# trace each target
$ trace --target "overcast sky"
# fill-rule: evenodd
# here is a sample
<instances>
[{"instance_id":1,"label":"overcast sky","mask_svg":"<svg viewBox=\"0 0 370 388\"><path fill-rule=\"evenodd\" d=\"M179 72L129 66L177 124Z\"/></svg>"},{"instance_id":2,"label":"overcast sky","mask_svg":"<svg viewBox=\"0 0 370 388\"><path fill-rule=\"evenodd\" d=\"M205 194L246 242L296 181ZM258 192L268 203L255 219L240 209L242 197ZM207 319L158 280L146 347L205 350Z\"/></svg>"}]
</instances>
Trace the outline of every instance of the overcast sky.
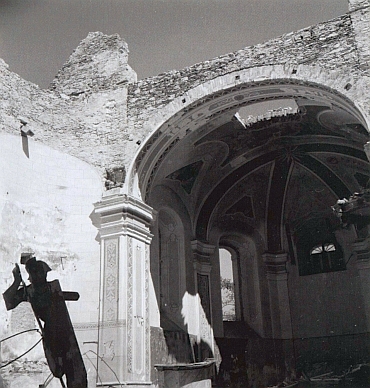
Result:
<instances>
[{"instance_id":1,"label":"overcast sky","mask_svg":"<svg viewBox=\"0 0 370 388\"><path fill-rule=\"evenodd\" d=\"M348 10L347 0L0 0L0 57L8 63L11 70L42 87L47 87L57 72L82 39L91 31L101 31L107 34L117 33L128 43L130 51L129 63L137 73L139 79L158 74L167 70L178 69L254 44L345 14Z\"/></svg>"}]
</instances>

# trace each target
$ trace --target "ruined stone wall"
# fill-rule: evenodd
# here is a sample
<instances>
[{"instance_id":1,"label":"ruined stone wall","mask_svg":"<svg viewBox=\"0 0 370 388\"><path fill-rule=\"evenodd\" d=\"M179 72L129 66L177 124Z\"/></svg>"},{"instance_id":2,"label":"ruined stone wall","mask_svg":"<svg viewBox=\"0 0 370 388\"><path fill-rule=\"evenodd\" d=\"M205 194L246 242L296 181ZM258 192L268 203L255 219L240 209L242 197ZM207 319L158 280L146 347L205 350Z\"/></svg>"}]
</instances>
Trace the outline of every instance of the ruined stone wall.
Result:
<instances>
[{"instance_id":1,"label":"ruined stone wall","mask_svg":"<svg viewBox=\"0 0 370 388\"><path fill-rule=\"evenodd\" d=\"M370 0L350 0L350 14L354 31L355 32L356 44L359 57L359 68L369 77L370 57L370 43L369 45L370 37Z\"/></svg>"},{"instance_id":2,"label":"ruined stone wall","mask_svg":"<svg viewBox=\"0 0 370 388\"><path fill-rule=\"evenodd\" d=\"M68 60L60 70L51 84L50 88L70 96L77 96L81 94L110 89L112 86L125 84L136 81L136 74L127 63L129 51L127 44L116 34L109 36L105 35L100 32L87 34L88 35L73 52Z\"/></svg>"},{"instance_id":3,"label":"ruined stone wall","mask_svg":"<svg viewBox=\"0 0 370 388\"><path fill-rule=\"evenodd\" d=\"M369 0L349 0L349 11L351 12L360 9L362 9L369 6Z\"/></svg>"},{"instance_id":4,"label":"ruined stone wall","mask_svg":"<svg viewBox=\"0 0 370 388\"><path fill-rule=\"evenodd\" d=\"M0 119L0 131L19 135L21 118L28 122L27 127L35 133L34 140L43 142L51 147L79 158L96 167L103 178L107 167L128 167L143 140L154 128L143 124L150 123L152 117L177 98L182 98L187 105L187 92L213 79L216 85L219 78L239 71L279 65L286 66L299 77L300 66L318 67L343 77L351 77L354 81L364 85L361 90L369 87L368 66L369 7L365 5L352 3L353 9L350 13L331 21L290 33L264 43L242 49L180 70L172 71L150 78L136 82L136 74L127 63L128 55L127 44L116 35L106 36L100 33L91 33L72 54L51 85L51 90L40 90L37 86L27 82L8 70L4 62L0 63L0 108L2 112ZM208 85L206 93L213 94L212 85Z\"/></svg>"},{"instance_id":5,"label":"ruined stone wall","mask_svg":"<svg viewBox=\"0 0 370 388\"><path fill-rule=\"evenodd\" d=\"M87 90L83 93L68 96L60 90L53 91L47 90L42 90L35 85L24 80L10 71L5 63L0 62L0 109L2 113L0 117L0 131L20 136L21 120L28 123L23 130L31 130L34 134L33 141L41 142L53 148L74 156L96 167L103 178L106 167L114 164L118 166L122 165L122 157L125 153L125 141L129 139L126 116L127 109L126 105L127 87L122 85L113 90Z\"/></svg>"},{"instance_id":6,"label":"ruined stone wall","mask_svg":"<svg viewBox=\"0 0 370 388\"><path fill-rule=\"evenodd\" d=\"M131 125L137 127L144 122L147 116L153 111L164 106L177 97L185 95L187 91L209 80L232 72L255 67L280 64L297 65L301 64L319 66L328 70L334 70L351 71L351 74L360 77L361 71L357 51L354 31L350 15L345 15L331 21L303 29L297 32L289 33L267 42L250 47L203 62L182 70L177 70L143 80L129 86L128 103L129 116Z\"/></svg>"}]
</instances>

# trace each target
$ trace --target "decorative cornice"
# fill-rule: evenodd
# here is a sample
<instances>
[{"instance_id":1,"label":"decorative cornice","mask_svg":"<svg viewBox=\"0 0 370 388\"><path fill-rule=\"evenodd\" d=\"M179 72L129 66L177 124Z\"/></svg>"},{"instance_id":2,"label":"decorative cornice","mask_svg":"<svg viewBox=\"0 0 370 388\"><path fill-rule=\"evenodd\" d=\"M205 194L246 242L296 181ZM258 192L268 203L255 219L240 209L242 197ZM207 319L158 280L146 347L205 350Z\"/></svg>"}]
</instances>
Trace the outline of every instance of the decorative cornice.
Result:
<instances>
[{"instance_id":1,"label":"decorative cornice","mask_svg":"<svg viewBox=\"0 0 370 388\"><path fill-rule=\"evenodd\" d=\"M195 254L206 257L208 257L214 253L216 247L213 245L197 240L192 240L191 242L191 246L194 253Z\"/></svg>"},{"instance_id":2,"label":"decorative cornice","mask_svg":"<svg viewBox=\"0 0 370 388\"><path fill-rule=\"evenodd\" d=\"M153 209L138 199L123 193L121 189L112 189L107 192L99 202L95 204L95 214L100 216L96 226L100 229L100 237L105 238L122 235L128 235L146 243L149 244L152 238L149 227L153 221Z\"/></svg>"},{"instance_id":3,"label":"decorative cornice","mask_svg":"<svg viewBox=\"0 0 370 388\"><path fill-rule=\"evenodd\" d=\"M210 256L214 253L216 246L197 240L191 241L191 245L193 252L194 259L193 264L195 270L199 273L205 274L209 274L211 270L212 266L210 262Z\"/></svg>"},{"instance_id":4,"label":"decorative cornice","mask_svg":"<svg viewBox=\"0 0 370 388\"><path fill-rule=\"evenodd\" d=\"M106 328L110 327L112 328L121 327L125 327L126 325L126 321L124 320L116 320L118 321L110 322L91 322L75 323L73 324L74 330L78 331L89 330L96 330L103 327Z\"/></svg>"},{"instance_id":5,"label":"decorative cornice","mask_svg":"<svg viewBox=\"0 0 370 388\"><path fill-rule=\"evenodd\" d=\"M121 212L126 215L130 215L144 221L149 224L151 223L153 218L152 211L151 207L140 200L124 193L123 194L123 189L113 189L104 193L102 200L96 203L95 204L95 212L103 216L116 213Z\"/></svg>"}]
</instances>

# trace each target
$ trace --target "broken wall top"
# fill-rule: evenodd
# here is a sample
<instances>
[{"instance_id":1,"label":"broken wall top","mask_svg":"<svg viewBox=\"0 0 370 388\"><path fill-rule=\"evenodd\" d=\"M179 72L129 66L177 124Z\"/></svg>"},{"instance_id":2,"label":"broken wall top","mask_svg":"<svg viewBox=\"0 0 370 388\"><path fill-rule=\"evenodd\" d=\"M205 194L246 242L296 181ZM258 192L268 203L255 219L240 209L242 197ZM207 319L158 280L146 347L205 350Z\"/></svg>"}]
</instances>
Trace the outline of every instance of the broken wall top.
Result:
<instances>
[{"instance_id":1,"label":"broken wall top","mask_svg":"<svg viewBox=\"0 0 370 388\"><path fill-rule=\"evenodd\" d=\"M135 82L137 78L136 74L128 64L128 56L129 50L126 42L121 39L118 34L108 36L100 32L92 32L84 39L71 55L69 59L63 66L51 84L51 89L70 96L77 95L90 91L94 91L108 89L116 85L121 85L130 82Z\"/></svg>"},{"instance_id":2,"label":"broken wall top","mask_svg":"<svg viewBox=\"0 0 370 388\"><path fill-rule=\"evenodd\" d=\"M181 70L176 70L138 81L135 73L128 64L128 46L118 35L107 36L100 32L90 33L75 50L52 83L51 90L42 90L9 71L4 64L0 65L0 91L4 97L0 101L0 131L19 134L19 117L23 118L35 135L33 139L62 150L102 169L114 163L128 166L137 149L137 141L146 138L148 129L142 125L162 107L194 88L218 77L243 70L277 65L319 67L335 74L341 74L360 81L369 78L369 6L363 7L364 1L353 0L351 5L362 6L338 18L252 46L202 62ZM365 87L360 98L367 98Z\"/></svg>"},{"instance_id":3,"label":"broken wall top","mask_svg":"<svg viewBox=\"0 0 370 388\"><path fill-rule=\"evenodd\" d=\"M341 16L330 21L325 22L293 32L285 34L277 38L202 62L181 70L175 70L153 77L141 80L134 84L130 84L128 98L129 110L133 116L137 116L140 111L155 109L164 106L189 90L217 77L225 75L235 71L265 66L282 65L297 66L301 65L312 66L319 66L327 71L345 72L355 78L359 78L369 73L369 66L368 57L370 53L370 30L365 28L370 14L369 7L364 10ZM357 18L359 12L365 13L361 19Z\"/></svg>"}]
</instances>

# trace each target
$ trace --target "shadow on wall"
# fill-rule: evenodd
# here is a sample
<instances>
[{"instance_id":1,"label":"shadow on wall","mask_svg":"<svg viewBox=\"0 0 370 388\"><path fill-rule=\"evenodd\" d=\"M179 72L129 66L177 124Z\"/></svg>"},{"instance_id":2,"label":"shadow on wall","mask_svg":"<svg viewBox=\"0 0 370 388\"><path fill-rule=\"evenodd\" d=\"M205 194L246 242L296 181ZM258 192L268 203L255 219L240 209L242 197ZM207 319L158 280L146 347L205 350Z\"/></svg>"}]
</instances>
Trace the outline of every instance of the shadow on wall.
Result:
<instances>
[{"instance_id":1,"label":"shadow on wall","mask_svg":"<svg viewBox=\"0 0 370 388\"><path fill-rule=\"evenodd\" d=\"M186 293L183 298L182 315L184 325L181 327L163 313L161 317L161 324L162 332L152 333L152 349L155 349L152 355L152 363L157 371L152 380L157 381L160 372L166 375L177 373L178 377L185 375L194 382L198 377L199 381L206 379L204 373L210 366L206 363L214 359L211 374L209 369L206 378L211 379L217 387L261 387L277 384L285 380L294 381L296 364L290 358L292 351L290 341L274 341L262 339L254 333L248 335L244 334L244 338L214 338L212 328L203 309L199 295L193 295ZM193 369L198 364L202 364L203 371L196 373ZM199 333L197 335L189 333Z\"/></svg>"},{"instance_id":2,"label":"shadow on wall","mask_svg":"<svg viewBox=\"0 0 370 388\"><path fill-rule=\"evenodd\" d=\"M190 295L187 292L183 298L183 306L181 311L183 323L181 326L172 319L164 312L161 313L160 324L162 328L158 331L152 327L151 339L153 352L152 357L152 364L188 364L200 362L215 358L218 365L221 363L218 350L214 341L212 328L207 319L201 304L199 295Z\"/></svg>"},{"instance_id":3,"label":"shadow on wall","mask_svg":"<svg viewBox=\"0 0 370 388\"><path fill-rule=\"evenodd\" d=\"M29 154L29 145L28 138L27 136L22 134L21 138L22 140L22 148L24 153L27 157L28 159L30 155Z\"/></svg>"},{"instance_id":4,"label":"shadow on wall","mask_svg":"<svg viewBox=\"0 0 370 388\"><path fill-rule=\"evenodd\" d=\"M163 313L161 315L160 322L161 328L162 328L168 354L167 363L175 364L178 363L190 363L196 361L194 349L193 345L194 341L190 337L189 333L184 329L179 326Z\"/></svg>"}]
</instances>

